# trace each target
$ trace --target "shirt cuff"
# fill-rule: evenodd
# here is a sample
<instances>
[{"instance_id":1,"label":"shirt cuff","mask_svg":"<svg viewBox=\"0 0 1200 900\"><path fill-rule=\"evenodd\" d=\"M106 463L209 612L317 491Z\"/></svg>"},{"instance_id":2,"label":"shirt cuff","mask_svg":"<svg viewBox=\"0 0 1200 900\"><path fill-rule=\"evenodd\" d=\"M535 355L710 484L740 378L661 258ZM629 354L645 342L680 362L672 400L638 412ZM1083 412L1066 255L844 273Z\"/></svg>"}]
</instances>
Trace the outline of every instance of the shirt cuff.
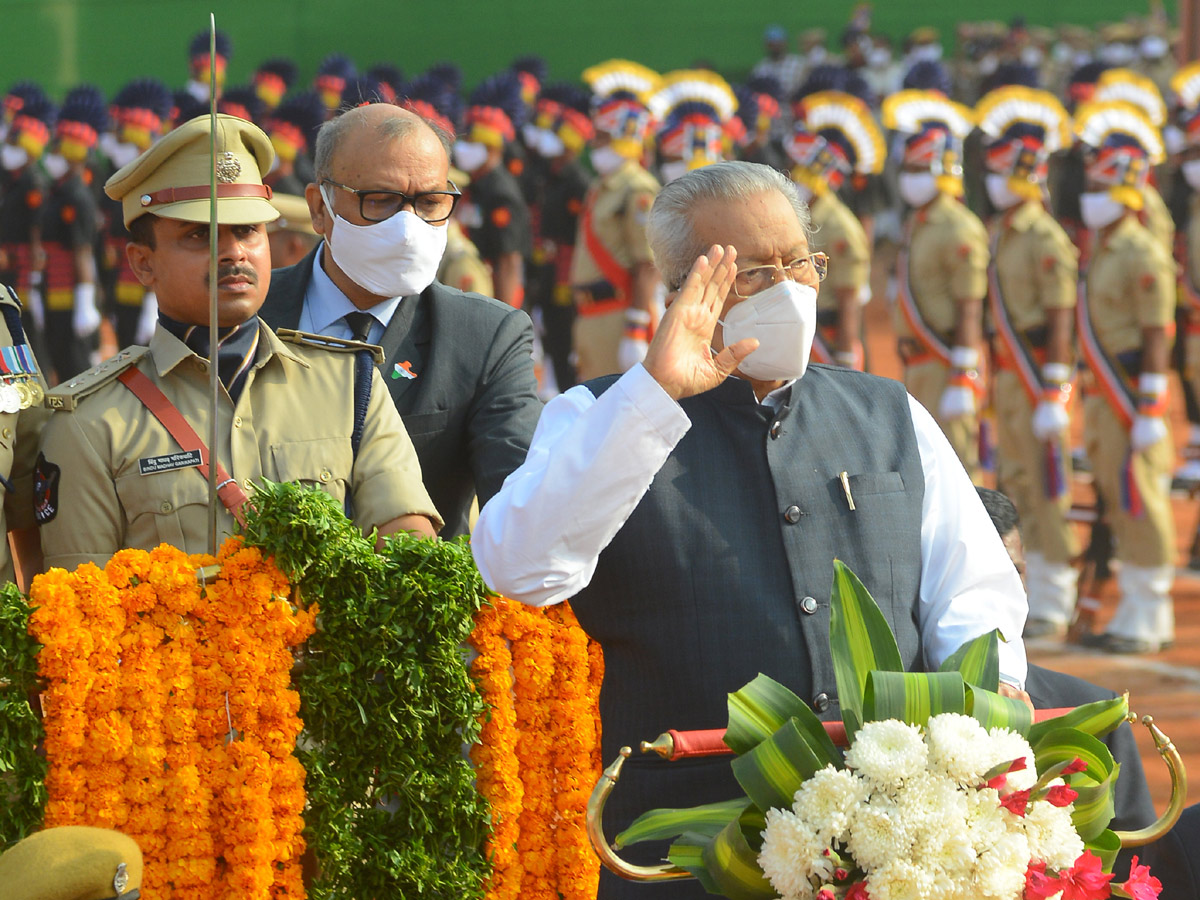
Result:
<instances>
[{"instance_id":1,"label":"shirt cuff","mask_svg":"<svg viewBox=\"0 0 1200 900\"><path fill-rule=\"evenodd\" d=\"M630 369L615 383L611 389L620 391L629 402L633 411L640 415L670 446L674 446L690 428L691 423L679 403L670 396L645 368L642 364L638 363Z\"/></svg>"}]
</instances>

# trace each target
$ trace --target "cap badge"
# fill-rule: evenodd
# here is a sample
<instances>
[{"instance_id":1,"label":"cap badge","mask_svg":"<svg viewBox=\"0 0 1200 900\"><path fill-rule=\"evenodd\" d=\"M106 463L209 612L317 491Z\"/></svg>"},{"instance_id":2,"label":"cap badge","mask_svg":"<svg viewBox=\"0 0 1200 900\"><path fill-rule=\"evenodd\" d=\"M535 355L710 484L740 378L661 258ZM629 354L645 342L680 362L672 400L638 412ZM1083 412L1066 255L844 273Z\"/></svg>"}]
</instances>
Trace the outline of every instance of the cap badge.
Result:
<instances>
[{"instance_id":1,"label":"cap badge","mask_svg":"<svg viewBox=\"0 0 1200 900\"><path fill-rule=\"evenodd\" d=\"M117 868L113 881L113 888L118 898L124 892L129 880L125 863L120 863Z\"/></svg>"},{"instance_id":2,"label":"cap badge","mask_svg":"<svg viewBox=\"0 0 1200 900\"><path fill-rule=\"evenodd\" d=\"M223 183L234 183L241 173L241 164L231 151L225 151L216 162L216 174L219 181Z\"/></svg>"}]
</instances>

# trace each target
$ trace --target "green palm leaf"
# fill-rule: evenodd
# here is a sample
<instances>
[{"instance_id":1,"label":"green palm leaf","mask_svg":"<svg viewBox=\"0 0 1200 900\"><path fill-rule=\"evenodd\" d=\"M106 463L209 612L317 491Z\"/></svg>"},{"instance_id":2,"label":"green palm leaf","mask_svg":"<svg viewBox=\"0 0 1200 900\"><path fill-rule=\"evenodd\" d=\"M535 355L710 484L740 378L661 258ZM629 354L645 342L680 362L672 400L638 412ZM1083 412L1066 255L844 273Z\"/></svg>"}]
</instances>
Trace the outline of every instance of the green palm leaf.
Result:
<instances>
[{"instance_id":1,"label":"green palm leaf","mask_svg":"<svg viewBox=\"0 0 1200 900\"><path fill-rule=\"evenodd\" d=\"M691 873L700 883L708 893L717 894L721 892L719 887L708 870L704 859L705 851L715 836L689 832L681 835L677 841L671 844L667 856L670 863Z\"/></svg>"},{"instance_id":2,"label":"green palm leaf","mask_svg":"<svg viewBox=\"0 0 1200 900\"><path fill-rule=\"evenodd\" d=\"M775 807L790 808L796 791L804 781L817 771L829 765L840 763L840 754L830 754L823 745L815 742L799 726L796 719L790 719L771 736L746 753L739 756L732 761L733 774L747 795L761 811ZM822 726L821 735L826 735Z\"/></svg>"},{"instance_id":3,"label":"green palm leaf","mask_svg":"<svg viewBox=\"0 0 1200 900\"><path fill-rule=\"evenodd\" d=\"M799 726L808 735L810 744L821 747L823 755L840 767L841 755L808 705L783 685L760 673L754 680L728 697L729 720L724 742L738 755L746 753L774 734L790 719L796 719Z\"/></svg>"},{"instance_id":4,"label":"green palm leaf","mask_svg":"<svg viewBox=\"0 0 1200 900\"><path fill-rule=\"evenodd\" d=\"M1086 762L1087 770L1066 777L1067 784L1080 793L1073 806L1072 821L1085 843L1103 833L1114 815L1114 789L1120 766L1115 763L1107 746L1095 737L1073 728L1058 728L1046 734L1033 746L1038 772L1063 762L1068 762L1077 757Z\"/></svg>"},{"instance_id":5,"label":"green palm leaf","mask_svg":"<svg viewBox=\"0 0 1200 900\"><path fill-rule=\"evenodd\" d=\"M778 895L763 874L757 862L758 852L749 845L739 821L732 821L706 846L703 857L707 870L717 888L717 892L732 900L774 900Z\"/></svg>"},{"instance_id":6,"label":"green palm leaf","mask_svg":"<svg viewBox=\"0 0 1200 900\"><path fill-rule=\"evenodd\" d=\"M874 671L867 676L863 707L863 721L876 721L895 718L916 725L924 725L931 716L947 712L965 712L966 706L964 678L956 671L936 673L918 673Z\"/></svg>"},{"instance_id":7,"label":"green palm leaf","mask_svg":"<svg viewBox=\"0 0 1200 900\"><path fill-rule=\"evenodd\" d=\"M664 808L651 810L641 815L615 838L616 849L649 840L662 840L690 833L711 837L718 833L731 821L737 818L750 803L748 798L742 797L737 799L681 809Z\"/></svg>"},{"instance_id":8,"label":"green palm leaf","mask_svg":"<svg viewBox=\"0 0 1200 900\"><path fill-rule=\"evenodd\" d=\"M1083 705L1066 714L1034 724L1029 730L1028 737L1030 744L1036 747L1045 735L1057 729L1065 727L1073 728L1095 737L1102 737L1117 728L1128 716L1128 696L1124 696L1098 701Z\"/></svg>"},{"instance_id":9,"label":"green palm leaf","mask_svg":"<svg viewBox=\"0 0 1200 900\"><path fill-rule=\"evenodd\" d=\"M1032 724L1032 714L1029 708L1024 702L978 687L967 687L967 713L978 720L986 728L1003 727L1027 736Z\"/></svg>"},{"instance_id":10,"label":"green palm leaf","mask_svg":"<svg viewBox=\"0 0 1200 900\"><path fill-rule=\"evenodd\" d=\"M957 671L968 684L984 688L993 692L999 689L999 664L998 645L1000 637L1000 630L996 629L965 643L941 664L939 672Z\"/></svg>"},{"instance_id":11,"label":"green palm leaf","mask_svg":"<svg viewBox=\"0 0 1200 900\"><path fill-rule=\"evenodd\" d=\"M1085 842L1085 847L1090 850L1101 859L1104 870L1111 871L1121 846L1120 840L1115 832L1106 829L1094 838Z\"/></svg>"},{"instance_id":12,"label":"green palm leaf","mask_svg":"<svg viewBox=\"0 0 1200 900\"><path fill-rule=\"evenodd\" d=\"M899 649L887 621L868 591L855 574L841 560L834 560L834 574L831 600L830 643L842 715L848 737L851 741L863 722L863 703L868 674L874 671L898 672L903 670Z\"/></svg>"}]
</instances>

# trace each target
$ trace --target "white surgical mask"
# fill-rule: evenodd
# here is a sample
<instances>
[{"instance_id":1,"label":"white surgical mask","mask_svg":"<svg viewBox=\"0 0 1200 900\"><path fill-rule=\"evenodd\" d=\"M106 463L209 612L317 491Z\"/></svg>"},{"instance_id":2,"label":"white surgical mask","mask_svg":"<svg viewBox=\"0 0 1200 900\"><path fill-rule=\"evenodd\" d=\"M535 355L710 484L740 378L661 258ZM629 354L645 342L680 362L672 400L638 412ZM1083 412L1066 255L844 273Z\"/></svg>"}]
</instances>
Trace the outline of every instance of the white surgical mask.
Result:
<instances>
[{"instance_id":1,"label":"white surgical mask","mask_svg":"<svg viewBox=\"0 0 1200 900\"><path fill-rule=\"evenodd\" d=\"M27 164L29 157L28 152L22 147L6 143L0 149L0 162L5 170L13 171L22 167Z\"/></svg>"},{"instance_id":2,"label":"white surgical mask","mask_svg":"<svg viewBox=\"0 0 1200 900\"><path fill-rule=\"evenodd\" d=\"M1142 40L1139 47L1139 52L1144 59L1151 60L1156 60L1165 56L1169 48L1167 41L1162 37L1158 35L1147 35Z\"/></svg>"},{"instance_id":3,"label":"white surgical mask","mask_svg":"<svg viewBox=\"0 0 1200 900\"><path fill-rule=\"evenodd\" d=\"M69 170L70 164L64 157L57 153L50 153L43 156L42 162L47 174L55 181L66 175Z\"/></svg>"},{"instance_id":4,"label":"white surgical mask","mask_svg":"<svg viewBox=\"0 0 1200 900\"><path fill-rule=\"evenodd\" d=\"M1169 156L1174 156L1182 152L1186 147L1186 140L1184 134L1180 128L1173 124L1169 124L1163 128L1162 135L1165 150Z\"/></svg>"},{"instance_id":5,"label":"white surgical mask","mask_svg":"<svg viewBox=\"0 0 1200 900\"><path fill-rule=\"evenodd\" d=\"M140 152L136 144L129 142L116 142L106 151L111 162L119 169L124 167L137 158Z\"/></svg>"},{"instance_id":6,"label":"white surgical mask","mask_svg":"<svg viewBox=\"0 0 1200 900\"><path fill-rule=\"evenodd\" d=\"M1020 203L1024 199L1012 191L1008 184L1009 180L1008 176L990 171L985 178L985 187L991 203L999 210L1006 210Z\"/></svg>"},{"instance_id":7,"label":"white surgical mask","mask_svg":"<svg viewBox=\"0 0 1200 900\"><path fill-rule=\"evenodd\" d=\"M551 159L556 158L565 152L565 147L563 141L555 132L548 130L542 130L539 139L537 150L544 158Z\"/></svg>"},{"instance_id":8,"label":"white surgical mask","mask_svg":"<svg viewBox=\"0 0 1200 900\"><path fill-rule=\"evenodd\" d=\"M326 205L334 223L326 241L334 261L349 278L365 290L382 297L409 296L419 294L433 282L446 247L447 227L431 225L409 210L402 210L384 221L365 226L356 225L335 214L325 185L321 189Z\"/></svg>"},{"instance_id":9,"label":"white surgical mask","mask_svg":"<svg viewBox=\"0 0 1200 900\"><path fill-rule=\"evenodd\" d=\"M488 148L484 143L459 141L454 144L454 154L455 164L466 172L471 173L479 169L486 163L488 156Z\"/></svg>"},{"instance_id":10,"label":"white surgical mask","mask_svg":"<svg viewBox=\"0 0 1200 900\"><path fill-rule=\"evenodd\" d=\"M538 143L542 129L538 128L535 124L527 122L522 127L522 138L527 147L531 148L535 148Z\"/></svg>"},{"instance_id":11,"label":"white surgical mask","mask_svg":"<svg viewBox=\"0 0 1200 900\"><path fill-rule=\"evenodd\" d=\"M1182 163L1181 168L1182 173L1189 186L1196 190L1200 190L1200 158L1188 160Z\"/></svg>"},{"instance_id":12,"label":"white surgical mask","mask_svg":"<svg viewBox=\"0 0 1200 900\"><path fill-rule=\"evenodd\" d=\"M923 207L937 196L938 192L936 177L930 172L901 172L898 177L897 187L901 197L910 207L917 208Z\"/></svg>"},{"instance_id":13,"label":"white surgical mask","mask_svg":"<svg viewBox=\"0 0 1200 900\"><path fill-rule=\"evenodd\" d=\"M688 172L688 163L684 160L672 160L663 163L660 167L660 173L663 183L666 184L676 180L684 175Z\"/></svg>"},{"instance_id":14,"label":"white surgical mask","mask_svg":"<svg viewBox=\"0 0 1200 900\"><path fill-rule=\"evenodd\" d=\"M892 61L892 56L889 50L884 47L875 47L867 53L866 58L867 64L874 69L882 69L887 67Z\"/></svg>"},{"instance_id":15,"label":"white surgical mask","mask_svg":"<svg viewBox=\"0 0 1200 900\"><path fill-rule=\"evenodd\" d=\"M1082 221L1088 229L1101 229L1117 221L1126 211L1125 207L1111 197L1108 191L1098 191L1096 192L1085 192L1080 195L1080 205Z\"/></svg>"},{"instance_id":16,"label":"white surgical mask","mask_svg":"<svg viewBox=\"0 0 1200 900\"><path fill-rule=\"evenodd\" d=\"M1044 57L1043 51L1039 47L1030 46L1023 49L1020 54L1021 62L1025 65L1036 68L1042 64Z\"/></svg>"},{"instance_id":17,"label":"white surgical mask","mask_svg":"<svg viewBox=\"0 0 1200 900\"><path fill-rule=\"evenodd\" d=\"M816 327L816 291L813 287L785 279L733 306L722 321L724 345L728 347L745 338L757 338L760 346L739 364L738 371L745 377L760 381L788 381L801 378L806 371Z\"/></svg>"},{"instance_id":18,"label":"white surgical mask","mask_svg":"<svg viewBox=\"0 0 1200 900\"><path fill-rule=\"evenodd\" d=\"M606 176L616 171L628 161L610 145L592 150L590 155L591 163L596 172L602 176Z\"/></svg>"}]
</instances>

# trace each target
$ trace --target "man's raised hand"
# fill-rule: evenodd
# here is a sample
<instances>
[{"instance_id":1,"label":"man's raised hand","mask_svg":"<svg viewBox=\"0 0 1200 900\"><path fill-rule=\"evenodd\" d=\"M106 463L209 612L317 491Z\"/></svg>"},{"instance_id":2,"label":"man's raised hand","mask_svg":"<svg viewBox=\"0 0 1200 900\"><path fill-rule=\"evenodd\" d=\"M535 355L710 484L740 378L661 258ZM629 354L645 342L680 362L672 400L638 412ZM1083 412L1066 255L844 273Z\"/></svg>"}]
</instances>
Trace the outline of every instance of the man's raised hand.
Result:
<instances>
[{"instance_id":1,"label":"man's raised hand","mask_svg":"<svg viewBox=\"0 0 1200 900\"><path fill-rule=\"evenodd\" d=\"M697 259L679 291L668 307L649 347L643 365L670 396L677 400L710 390L725 380L758 345L757 339L744 339L714 355L712 347L714 332L726 298L731 290L736 274L736 250L731 246L722 247L716 245Z\"/></svg>"}]
</instances>

